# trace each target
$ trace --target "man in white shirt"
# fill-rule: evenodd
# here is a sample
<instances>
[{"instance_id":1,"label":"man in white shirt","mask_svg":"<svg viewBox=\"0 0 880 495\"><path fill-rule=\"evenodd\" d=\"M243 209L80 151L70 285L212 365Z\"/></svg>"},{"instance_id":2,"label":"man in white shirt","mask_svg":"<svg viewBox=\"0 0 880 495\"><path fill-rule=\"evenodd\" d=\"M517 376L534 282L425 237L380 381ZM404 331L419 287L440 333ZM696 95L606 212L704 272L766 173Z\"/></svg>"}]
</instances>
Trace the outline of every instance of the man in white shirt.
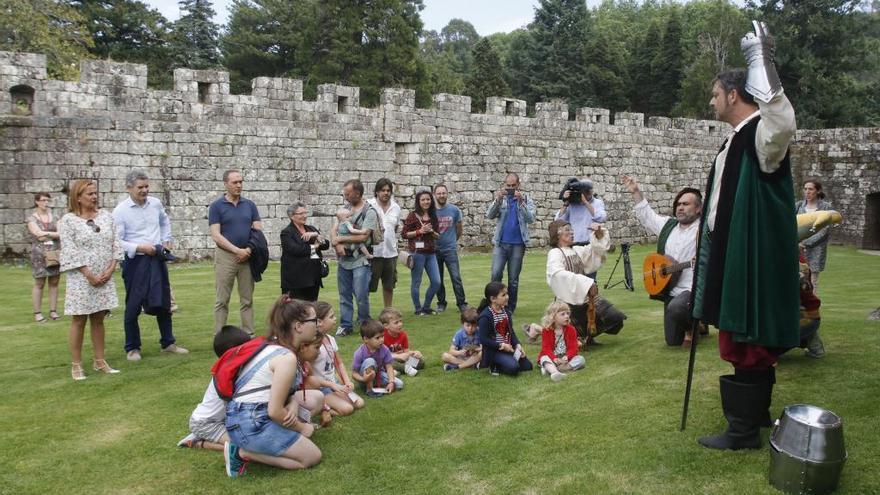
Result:
<instances>
[{"instance_id":1,"label":"man in white shirt","mask_svg":"<svg viewBox=\"0 0 880 495\"><path fill-rule=\"evenodd\" d=\"M384 230L383 243L373 246L372 273L369 288L370 292L377 292L380 279L382 282L384 307L392 307L393 291L396 285L397 277L397 260L398 256L397 243L397 230L401 212L400 206L393 198L393 184L389 178L380 178L376 183L374 189L374 198L367 201L378 213L379 221L383 222Z\"/></svg>"},{"instance_id":2,"label":"man in white shirt","mask_svg":"<svg viewBox=\"0 0 880 495\"><path fill-rule=\"evenodd\" d=\"M124 315L125 349L128 361L141 361L140 329L138 319L142 310L156 316L161 337L160 342L162 351L177 354L187 354L188 350L176 345L172 329L170 287L164 251L171 245L171 226L169 218L160 200L149 195L149 178L142 170L133 170L126 175L125 181L129 196L118 205L113 212L115 230L125 253L122 265L122 275L126 290L126 306Z\"/></svg>"},{"instance_id":3,"label":"man in white shirt","mask_svg":"<svg viewBox=\"0 0 880 495\"><path fill-rule=\"evenodd\" d=\"M696 244L702 210L702 196L699 190L691 188L683 188L675 197L673 204L674 217L660 215L651 208L634 178L625 175L621 178L623 185L632 193L635 204L634 210L637 220L652 234L658 236L657 252L673 258L677 263L691 262L696 254ZM676 284L672 287L668 287L659 298L664 301L664 329L665 339L668 346L689 346L692 338L690 331L693 322L690 313L691 288L693 277L693 268L689 266L681 271Z\"/></svg>"}]
</instances>

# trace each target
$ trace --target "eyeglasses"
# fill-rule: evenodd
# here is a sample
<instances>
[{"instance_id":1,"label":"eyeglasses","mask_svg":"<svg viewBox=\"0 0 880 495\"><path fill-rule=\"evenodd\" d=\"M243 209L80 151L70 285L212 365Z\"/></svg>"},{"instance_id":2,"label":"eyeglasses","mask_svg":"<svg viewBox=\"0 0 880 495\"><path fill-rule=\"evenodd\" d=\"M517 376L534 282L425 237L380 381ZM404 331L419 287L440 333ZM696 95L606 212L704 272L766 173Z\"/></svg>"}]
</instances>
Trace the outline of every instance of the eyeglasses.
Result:
<instances>
[{"instance_id":1,"label":"eyeglasses","mask_svg":"<svg viewBox=\"0 0 880 495\"><path fill-rule=\"evenodd\" d=\"M319 319L317 317L310 319L300 320L300 323L306 323L313 322L317 325L318 325Z\"/></svg>"},{"instance_id":2,"label":"eyeglasses","mask_svg":"<svg viewBox=\"0 0 880 495\"><path fill-rule=\"evenodd\" d=\"M94 233L100 233L101 229L95 222L93 219L89 219L88 221L87 219L86 225L93 229Z\"/></svg>"}]
</instances>

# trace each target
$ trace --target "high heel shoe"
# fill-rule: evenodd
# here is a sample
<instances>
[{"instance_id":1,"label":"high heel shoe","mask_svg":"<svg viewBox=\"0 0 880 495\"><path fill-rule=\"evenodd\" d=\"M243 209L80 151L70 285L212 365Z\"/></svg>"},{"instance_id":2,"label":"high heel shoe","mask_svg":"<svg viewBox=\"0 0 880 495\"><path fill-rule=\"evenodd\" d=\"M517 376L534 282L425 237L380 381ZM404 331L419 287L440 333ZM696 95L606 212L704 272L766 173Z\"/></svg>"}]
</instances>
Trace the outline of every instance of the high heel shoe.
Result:
<instances>
[{"instance_id":1,"label":"high heel shoe","mask_svg":"<svg viewBox=\"0 0 880 495\"><path fill-rule=\"evenodd\" d=\"M93 370L98 371L108 374L115 374L121 371L112 368L104 359L93 359Z\"/></svg>"},{"instance_id":2,"label":"high heel shoe","mask_svg":"<svg viewBox=\"0 0 880 495\"><path fill-rule=\"evenodd\" d=\"M81 362L72 362L71 372L71 376L73 380L78 381L84 380L87 378L81 365Z\"/></svg>"}]
</instances>

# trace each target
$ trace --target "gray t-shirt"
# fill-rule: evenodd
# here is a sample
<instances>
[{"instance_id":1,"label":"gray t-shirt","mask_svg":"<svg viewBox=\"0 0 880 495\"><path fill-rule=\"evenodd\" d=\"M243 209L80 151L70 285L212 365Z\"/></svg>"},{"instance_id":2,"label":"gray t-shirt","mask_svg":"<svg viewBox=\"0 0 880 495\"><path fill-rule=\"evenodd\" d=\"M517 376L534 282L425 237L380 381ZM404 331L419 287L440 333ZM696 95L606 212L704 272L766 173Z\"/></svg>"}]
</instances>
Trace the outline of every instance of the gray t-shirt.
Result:
<instances>
[{"instance_id":1,"label":"gray t-shirt","mask_svg":"<svg viewBox=\"0 0 880 495\"><path fill-rule=\"evenodd\" d=\"M374 230L378 227L378 213L364 201L360 209L355 209L348 207L352 212L351 221L355 228ZM363 266L368 266L371 262L358 249L354 249L351 255L347 255L339 258L339 267L347 270L351 270ZM365 242L369 244L369 239Z\"/></svg>"}]
</instances>

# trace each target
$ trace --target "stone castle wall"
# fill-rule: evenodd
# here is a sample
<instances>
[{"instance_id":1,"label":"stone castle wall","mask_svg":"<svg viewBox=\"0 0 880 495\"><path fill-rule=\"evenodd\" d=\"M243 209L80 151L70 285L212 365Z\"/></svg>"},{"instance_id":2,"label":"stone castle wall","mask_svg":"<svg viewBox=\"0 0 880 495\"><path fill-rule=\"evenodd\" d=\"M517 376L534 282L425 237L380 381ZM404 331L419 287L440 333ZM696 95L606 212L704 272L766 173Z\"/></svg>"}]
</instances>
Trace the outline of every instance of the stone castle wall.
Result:
<instances>
[{"instance_id":1,"label":"stone castle wall","mask_svg":"<svg viewBox=\"0 0 880 495\"><path fill-rule=\"evenodd\" d=\"M618 183L622 173L637 175L652 203L667 214L675 192L685 186L704 187L707 166L725 137L726 125L719 122L653 117L645 121L643 114L614 113L604 109L580 108L569 121L569 107L561 102L537 103L534 117L526 117L526 102L507 98L488 98L486 114L472 114L469 96L438 94L431 109L416 109L412 89L384 89L377 108L359 107L359 88L328 84L319 86L316 101L304 101L300 80L264 77L253 79L251 95L230 95L227 72L175 69L173 91L146 89L146 66L93 60L82 61L80 83L46 79L45 56L0 51L0 250L23 254L29 247L24 220L36 191L53 192L54 210L59 217L67 200L62 191L72 178L93 177L99 182L102 207L111 208L126 196L123 177L132 168L143 168L151 177L152 192L164 201L172 220L178 254L196 258L209 255L214 246L208 233L207 205L221 194L223 170L240 169L245 177L245 195L258 204L274 255L278 254L278 233L287 223L285 207L297 198L312 206L311 222L326 232L341 201L341 184L354 176L365 182L368 198L378 177L390 177L396 184L395 198L407 210L417 189L443 181L450 188L450 200L461 207L465 216L464 247L488 246L495 223L484 218L486 206L508 171L516 171L538 207L538 218L532 229L533 245L546 245L546 227L561 204L556 195L568 177L590 177L609 210L609 226L616 241L641 242L649 239L633 216L631 198ZM860 243L859 204L867 193L877 191L878 129L799 132L793 151L799 174L826 174L825 185L833 202L843 205L847 223L837 240Z\"/></svg>"}]
</instances>

